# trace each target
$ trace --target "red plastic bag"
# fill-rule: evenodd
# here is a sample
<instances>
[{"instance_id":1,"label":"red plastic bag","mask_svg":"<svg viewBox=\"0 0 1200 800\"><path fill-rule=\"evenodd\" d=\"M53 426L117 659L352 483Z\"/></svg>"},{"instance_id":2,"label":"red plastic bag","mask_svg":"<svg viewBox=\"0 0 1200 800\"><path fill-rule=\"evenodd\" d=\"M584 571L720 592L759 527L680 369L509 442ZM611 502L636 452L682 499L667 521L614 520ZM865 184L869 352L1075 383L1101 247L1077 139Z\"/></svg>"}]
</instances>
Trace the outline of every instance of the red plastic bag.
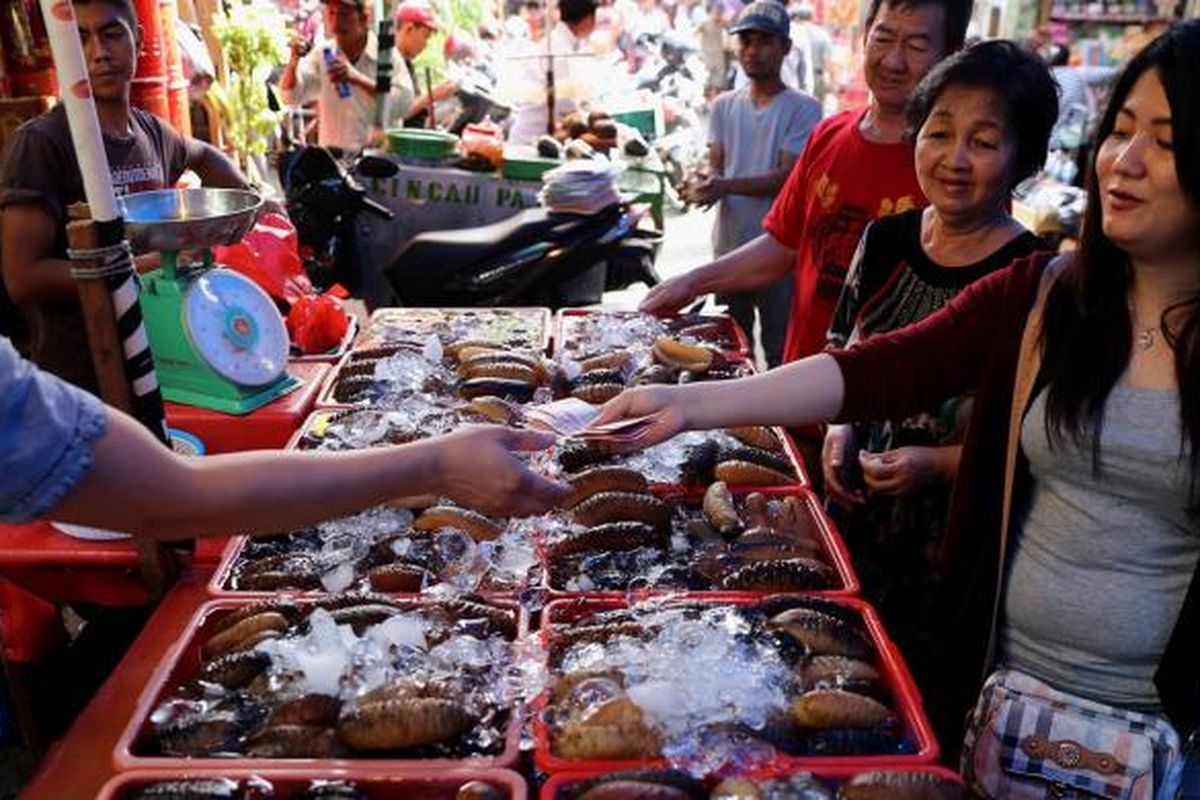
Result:
<instances>
[{"instance_id":1,"label":"red plastic bag","mask_svg":"<svg viewBox=\"0 0 1200 800\"><path fill-rule=\"evenodd\" d=\"M266 291L275 300L290 306L302 297L311 296L316 292L304 270L298 251L298 238L296 230L287 217L274 211L262 214L251 231L236 245L215 247L214 256L216 261L247 276Z\"/></svg>"},{"instance_id":2,"label":"red plastic bag","mask_svg":"<svg viewBox=\"0 0 1200 800\"><path fill-rule=\"evenodd\" d=\"M286 318L287 327L292 343L306 355L324 353L336 347L346 334L349 326L349 318L339 299L331 294L310 295L297 298Z\"/></svg>"}]
</instances>

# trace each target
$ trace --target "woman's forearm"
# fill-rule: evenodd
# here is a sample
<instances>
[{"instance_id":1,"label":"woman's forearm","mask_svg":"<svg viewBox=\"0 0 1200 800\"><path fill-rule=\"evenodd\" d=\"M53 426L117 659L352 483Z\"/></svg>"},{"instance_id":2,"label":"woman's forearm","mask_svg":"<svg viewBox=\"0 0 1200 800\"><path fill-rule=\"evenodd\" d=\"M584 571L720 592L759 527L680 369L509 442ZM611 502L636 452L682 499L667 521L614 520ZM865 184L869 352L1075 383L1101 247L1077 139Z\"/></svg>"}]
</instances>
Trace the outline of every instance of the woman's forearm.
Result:
<instances>
[{"instance_id":1,"label":"woman's forearm","mask_svg":"<svg viewBox=\"0 0 1200 800\"><path fill-rule=\"evenodd\" d=\"M765 425L802 426L826 422L833 418L841 407L844 390L843 376L836 361L828 355L819 354L772 370L764 374L729 382L694 383L680 388L680 397L687 428L705 429L743 425Z\"/></svg>"}]
</instances>

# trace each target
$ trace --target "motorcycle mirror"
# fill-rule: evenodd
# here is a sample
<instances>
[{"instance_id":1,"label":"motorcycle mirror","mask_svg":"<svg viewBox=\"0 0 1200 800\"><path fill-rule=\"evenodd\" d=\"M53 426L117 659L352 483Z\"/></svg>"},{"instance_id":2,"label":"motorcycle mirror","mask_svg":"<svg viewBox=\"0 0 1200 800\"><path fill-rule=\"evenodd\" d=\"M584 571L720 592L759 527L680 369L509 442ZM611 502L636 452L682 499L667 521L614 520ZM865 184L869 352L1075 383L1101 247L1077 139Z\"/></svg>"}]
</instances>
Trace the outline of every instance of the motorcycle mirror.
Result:
<instances>
[{"instance_id":1,"label":"motorcycle mirror","mask_svg":"<svg viewBox=\"0 0 1200 800\"><path fill-rule=\"evenodd\" d=\"M362 157L357 163L355 171L366 177L376 179L386 179L395 176L399 171L398 165L389 159L380 156L368 155Z\"/></svg>"}]
</instances>

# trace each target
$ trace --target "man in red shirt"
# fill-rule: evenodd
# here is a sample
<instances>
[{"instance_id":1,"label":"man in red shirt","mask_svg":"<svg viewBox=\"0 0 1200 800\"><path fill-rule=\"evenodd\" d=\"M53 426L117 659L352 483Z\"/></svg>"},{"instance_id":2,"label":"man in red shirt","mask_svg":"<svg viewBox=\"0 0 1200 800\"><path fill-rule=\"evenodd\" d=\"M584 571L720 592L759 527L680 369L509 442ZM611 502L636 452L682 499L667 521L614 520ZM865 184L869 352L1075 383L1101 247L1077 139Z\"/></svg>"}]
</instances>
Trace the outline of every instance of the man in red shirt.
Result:
<instances>
[{"instance_id":1,"label":"man in red shirt","mask_svg":"<svg viewBox=\"0 0 1200 800\"><path fill-rule=\"evenodd\" d=\"M970 12L971 0L872 0L866 24L864 71L870 93L867 106L829 117L815 128L804 151L764 221L764 234L722 257L654 287L641 305L643 311L668 315L704 294L745 292L770 284L794 268L796 283L784 353L785 363L820 351L847 270L864 228L874 218L926 204L916 180L911 144L904 140L904 109L916 85L936 62L962 45Z\"/></svg>"}]
</instances>

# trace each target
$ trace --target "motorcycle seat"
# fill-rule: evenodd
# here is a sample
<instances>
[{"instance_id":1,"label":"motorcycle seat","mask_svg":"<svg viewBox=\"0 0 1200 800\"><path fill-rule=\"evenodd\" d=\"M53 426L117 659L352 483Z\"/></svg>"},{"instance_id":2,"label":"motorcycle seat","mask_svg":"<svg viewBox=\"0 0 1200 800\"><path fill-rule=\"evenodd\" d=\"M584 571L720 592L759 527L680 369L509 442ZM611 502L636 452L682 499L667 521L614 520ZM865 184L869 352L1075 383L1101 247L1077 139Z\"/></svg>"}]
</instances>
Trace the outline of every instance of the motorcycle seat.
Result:
<instances>
[{"instance_id":1,"label":"motorcycle seat","mask_svg":"<svg viewBox=\"0 0 1200 800\"><path fill-rule=\"evenodd\" d=\"M527 210L499 222L473 228L431 231L418 234L407 242L396 258L397 262L437 265L439 269L485 260L500 250L511 251L514 247L553 238L553 232L559 225L573 225L578 223L579 217L572 215L554 214L543 208Z\"/></svg>"}]
</instances>

